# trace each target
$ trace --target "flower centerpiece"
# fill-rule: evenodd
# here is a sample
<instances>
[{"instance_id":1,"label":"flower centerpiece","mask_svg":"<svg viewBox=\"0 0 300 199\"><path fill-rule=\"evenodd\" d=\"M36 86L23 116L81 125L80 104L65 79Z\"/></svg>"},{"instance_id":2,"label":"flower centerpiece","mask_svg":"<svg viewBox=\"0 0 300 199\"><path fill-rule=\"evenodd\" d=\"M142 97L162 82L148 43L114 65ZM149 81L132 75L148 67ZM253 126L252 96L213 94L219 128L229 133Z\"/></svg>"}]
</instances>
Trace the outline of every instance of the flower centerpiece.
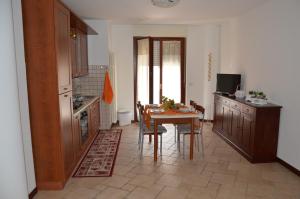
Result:
<instances>
[{"instance_id":1,"label":"flower centerpiece","mask_svg":"<svg viewBox=\"0 0 300 199\"><path fill-rule=\"evenodd\" d=\"M267 100L268 100L265 94L261 91L255 91L251 90L250 92L249 90L249 94L246 100L254 104L262 105L267 104Z\"/></svg>"},{"instance_id":2,"label":"flower centerpiece","mask_svg":"<svg viewBox=\"0 0 300 199\"><path fill-rule=\"evenodd\" d=\"M172 109L179 109L180 105L176 103L175 103L174 99L170 99L164 96L162 96L162 103L161 107L166 111Z\"/></svg>"}]
</instances>

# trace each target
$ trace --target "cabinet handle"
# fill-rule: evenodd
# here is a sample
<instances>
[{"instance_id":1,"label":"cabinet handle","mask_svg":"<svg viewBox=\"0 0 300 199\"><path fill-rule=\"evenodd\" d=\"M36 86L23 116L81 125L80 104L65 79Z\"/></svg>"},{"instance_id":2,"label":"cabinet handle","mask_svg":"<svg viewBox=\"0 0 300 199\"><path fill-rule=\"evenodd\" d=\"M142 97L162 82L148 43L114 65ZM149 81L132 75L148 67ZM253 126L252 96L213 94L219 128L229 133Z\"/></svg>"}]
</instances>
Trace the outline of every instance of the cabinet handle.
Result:
<instances>
[{"instance_id":1,"label":"cabinet handle","mask_svg":"<svg viewBox=\"0 0 300 199\"><path fill-rule=\"evenodd\" d=\"M64 97L68 97L68 95L64 95Z\"/></svg>"},{"instance_id":2,"label":"cabinet handle","mask_svg":"<svg viewBox=\"0 0 300 199\"><path fill-rule=\"evenodd\" d=\"M64 88L64 90L67 90L69 88Z\"/></svg>"}]
</instances>

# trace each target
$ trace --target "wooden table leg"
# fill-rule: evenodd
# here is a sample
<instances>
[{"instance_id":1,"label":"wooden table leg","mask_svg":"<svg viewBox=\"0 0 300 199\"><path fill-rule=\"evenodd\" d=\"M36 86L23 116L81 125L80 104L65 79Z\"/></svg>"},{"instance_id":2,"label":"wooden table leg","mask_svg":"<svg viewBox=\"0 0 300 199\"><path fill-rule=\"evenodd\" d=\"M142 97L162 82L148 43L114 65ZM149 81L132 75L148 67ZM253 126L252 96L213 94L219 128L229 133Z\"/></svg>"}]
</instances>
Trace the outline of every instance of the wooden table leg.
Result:
<instances>
[{"instance_id":1,"label":"wooden table leg","mask_svg":"<svg viewBox=\"0 0 300 199\"><path fill-rule=\"evenodd\" d=\"M194 118L192 118L191 121L191 128L190 143L190 160L193 160L193 156L194 142Z\"/></svg>"},{"instance_id":2,"label":"wooden table leg","mask_svg":"<svg viewBox=\"0 0 300 199\"><path fill-rule=\"evenodd\" d=\"M154 161L156 162L158 158L157 159L158 144L158 140L157 125L157 121L158 120L154 119Z\"/></svg>"}]
</instances>

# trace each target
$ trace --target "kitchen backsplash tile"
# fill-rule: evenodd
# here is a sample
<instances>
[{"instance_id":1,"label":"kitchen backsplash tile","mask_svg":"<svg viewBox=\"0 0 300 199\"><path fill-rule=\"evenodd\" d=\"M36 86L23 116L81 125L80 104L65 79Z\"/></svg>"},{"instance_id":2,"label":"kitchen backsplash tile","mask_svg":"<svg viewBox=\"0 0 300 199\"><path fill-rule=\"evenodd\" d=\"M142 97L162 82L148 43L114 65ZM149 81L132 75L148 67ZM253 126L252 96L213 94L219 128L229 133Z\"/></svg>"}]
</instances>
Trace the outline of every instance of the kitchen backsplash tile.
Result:
<instances>
[{"instance_id":1,"label":"kitchen backsplash tile","mask_svg":"<svg viewBox=\"0 0 300 199\"><path fill-rule=\"evenodd\" d=\"M105 74L107 70L108 72L108 66L90 65L89 68L89 74L85 76L80 77L73 79L73 94L75 95L92 96L102 96ZM100 113L101 125L101 129L109 129L111 126L111 122L112 124L110 105L107 104L100 100Z\"/></svg>"}]
</instances>

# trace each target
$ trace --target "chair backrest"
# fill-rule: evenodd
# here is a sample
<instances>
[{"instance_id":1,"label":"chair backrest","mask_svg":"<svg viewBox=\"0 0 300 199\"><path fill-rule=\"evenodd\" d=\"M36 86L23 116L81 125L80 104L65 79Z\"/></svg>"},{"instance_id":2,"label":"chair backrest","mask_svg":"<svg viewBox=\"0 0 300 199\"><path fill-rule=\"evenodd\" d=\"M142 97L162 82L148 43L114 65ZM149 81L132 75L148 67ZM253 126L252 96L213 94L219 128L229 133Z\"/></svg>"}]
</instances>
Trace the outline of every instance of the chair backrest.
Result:
<instances>
[{"instance_id":1,"label":"chair backrest","mask_svg":"<svg viewBox=\"0 0 300 199\"><path fill-rule=\"evenodd\" d=\"M136 108L138 115L138 121L140 117L139 113L141 105L141 102L139 100L136 104Z\"/></svg>"},{"instance_id":2,"label":"chair backrest","mask_svg":"<svg viewBox=\"0 0 300 199\"><path fill-rule=\"evenodd\" d=\"M195 103L193 100L190 100L190 106L193 107L194 107Z\"/></svg>"},{"instance_id":3,"label":"chair backrest","mask_svg":"<svg viewBox=\"0 0 300 199\"><path fill-rule=\"evenodd\" d=\"M144 107L145 106L141 105L140 101L137 105L138 109L139 117L139 122L140 128L142 128L144 121L144 116L143 118L144 111Z\"/></svg>"},{"instance_id":4,"label":"chair backrest","mask_svg":"<svg viewBox=\"0 0 300 199\"><path fill-rule=\"evenodd\" d=\"M194 106L196 111L202 113L204 116L205 112L204 106L203 108L201 105L195 104Z\"/></svg>"},{"instance_id":5,"label":"chair backrest","mask_svg":"<svg viewBox=\"0 0 300 199\"><path fill-rule=\"evenodd\" d=\"M194 105L196 112L201 113L201 117L200 115L199 120L200 125L199 127L202 132L204 120L205 114L205 108L200 105L196 104Z\"/></svg>"}]
</instances>

